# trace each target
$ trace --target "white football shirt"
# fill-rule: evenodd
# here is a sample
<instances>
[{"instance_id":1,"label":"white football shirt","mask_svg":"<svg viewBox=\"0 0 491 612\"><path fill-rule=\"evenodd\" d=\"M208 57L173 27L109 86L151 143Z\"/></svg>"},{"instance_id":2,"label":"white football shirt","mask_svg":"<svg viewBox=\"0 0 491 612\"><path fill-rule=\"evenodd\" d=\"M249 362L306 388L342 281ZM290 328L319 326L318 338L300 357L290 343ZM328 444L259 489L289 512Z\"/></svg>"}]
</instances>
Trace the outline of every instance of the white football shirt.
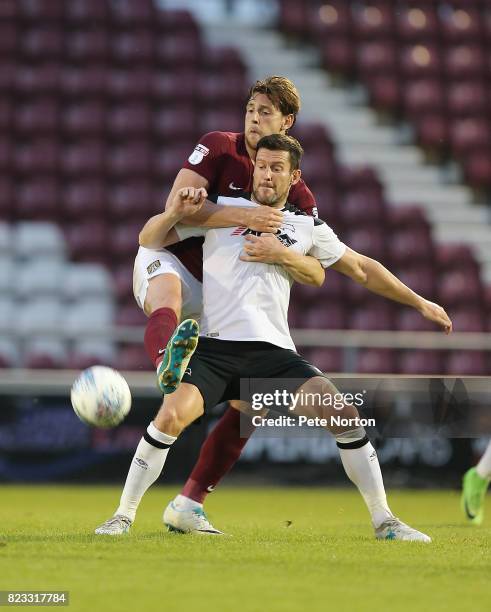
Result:
<instances>
[{"instance_id":1,"label":"white football shirt","mask_svg":"<svg viewBox=\"0 0 491 612\"><path fill-rule=\"evenodd\" d=\"M240 261L239 257L242 253L246 235L253 232L244 227L211 228L193 227L178 224L175 228L181 240L194 236L205 236L203 248L203 310L201 320L201 335L223 340L267 342L283 348L296 350L290 335L287 319L290 291L293 279L283 267L279 265ZM283 225L276 236L283 244L299 253L313 255L326 269L345 254L346 247L337 237L333 230L322 221L307 215L288 205L284 209ZM242 196L238 197L218 197L217 204L249 207L255 207L259 205Z\"/></svg>"}]
</instances>

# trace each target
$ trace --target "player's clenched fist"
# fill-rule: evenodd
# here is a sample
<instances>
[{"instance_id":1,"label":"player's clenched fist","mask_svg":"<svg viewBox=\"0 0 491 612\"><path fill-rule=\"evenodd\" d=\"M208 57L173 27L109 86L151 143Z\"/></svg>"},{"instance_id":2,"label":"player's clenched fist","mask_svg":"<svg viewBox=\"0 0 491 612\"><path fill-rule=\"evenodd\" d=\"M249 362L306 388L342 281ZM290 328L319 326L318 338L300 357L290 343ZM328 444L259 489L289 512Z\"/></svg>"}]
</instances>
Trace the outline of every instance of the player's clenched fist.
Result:
<instances>
[{"instance_id":1,"label":"player's clenched fist","mask_svg":"<svg viewBox=\"0 0 491 612\"><path fill-rule=\"evenodd\" d=\"M198 211L202 206L206 199L208 194L205 188L186 187L178 190L174 196L171 203L171 207L174 213L180 217L184 217L192 215Z\"/></svg>"},{"instance_id":2,"label":"player's clenched fist","mask_svg":"<svg viewBox=\"0 0 491 612\"><path fill-rule=\"evenodd\" d=\"M272 208L268 206L261 205L254 208L249 211L249 216L248 227L252 230L265 233L276 233L277 230L281 228L283 216L283 212L277 209Z\"/></svg>"}]
</instances>

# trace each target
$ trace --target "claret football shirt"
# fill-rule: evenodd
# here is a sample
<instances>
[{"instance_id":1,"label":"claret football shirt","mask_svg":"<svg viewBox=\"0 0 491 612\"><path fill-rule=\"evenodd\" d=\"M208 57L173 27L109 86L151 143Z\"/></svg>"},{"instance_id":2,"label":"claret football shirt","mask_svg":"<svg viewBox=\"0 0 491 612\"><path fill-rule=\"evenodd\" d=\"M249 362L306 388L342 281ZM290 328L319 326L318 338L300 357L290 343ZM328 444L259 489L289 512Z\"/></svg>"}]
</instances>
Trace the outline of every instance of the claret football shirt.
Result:
<instances>
[{"instance_id":1,"label":"claret football shirt","mask_svg":"<svg viewBox=\"0 0 491 612\"><path fill-rule=\"evenodd\" d=\"M203 248L203 310L200 325L201 335L224 340L247 341L264 341L283 348L296 350L290 335L287 319L290 291L293 279L282 266L253 262L244 262L239 259L243 251L245 236L251 231L246 228L235 227L221 228L208 228L177 225L176 230L180 239L184 240L190 236L205 236ZM317 258L323 267L329 267L342 257L346 248L329 226L319 219L307 215L288 204L284 209L283 224L276 236L284 245L302 254L308 254ZM221 196L216 199L217 204L250 207L259 206L244 195L237 197Z\"/></svg>"},{"instance_id":2,"label":"claret football shirt","mask_svg":"<svg viewBox=\"0 0 491 612\"><path fill-rule=\"evenodd\" d=\"M219 193L225 196L233 196L245 191L249 193L252 189L252 178L254 166L247 152L244 133L220 132L211 132L203 136L190 155L183 167L195 171L209 182L208 193ZM202 238L191 238L168 248L198 280L202 281ZM292 186L289 196L289 202L309 215L316 216L317 210L314 195L301 179L296 185Z\"/></svg>"}]
</instances>

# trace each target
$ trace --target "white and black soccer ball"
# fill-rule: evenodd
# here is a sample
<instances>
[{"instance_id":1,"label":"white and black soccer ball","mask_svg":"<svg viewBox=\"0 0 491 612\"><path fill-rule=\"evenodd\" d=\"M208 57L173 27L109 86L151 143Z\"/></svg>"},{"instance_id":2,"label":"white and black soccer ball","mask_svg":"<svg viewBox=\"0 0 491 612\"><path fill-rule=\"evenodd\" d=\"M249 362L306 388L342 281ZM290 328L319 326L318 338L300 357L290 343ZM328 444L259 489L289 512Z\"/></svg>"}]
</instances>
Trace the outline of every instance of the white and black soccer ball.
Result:
<instances>
[{"instance_id":1,"label":"white and black soccer ball","mask_svg":"<svg viewBox=\"0 0 491 612\"><path fill-rule=\"evenodd\" d=\"M83 371L75 381L71 390L71 401L73 409L82 422L92 426L102 428L109 428L114 427L123 421L131 407L131 393L128 385L124 377L114 369L103 366L93 366Z\"/></svg>"}]
</instances>

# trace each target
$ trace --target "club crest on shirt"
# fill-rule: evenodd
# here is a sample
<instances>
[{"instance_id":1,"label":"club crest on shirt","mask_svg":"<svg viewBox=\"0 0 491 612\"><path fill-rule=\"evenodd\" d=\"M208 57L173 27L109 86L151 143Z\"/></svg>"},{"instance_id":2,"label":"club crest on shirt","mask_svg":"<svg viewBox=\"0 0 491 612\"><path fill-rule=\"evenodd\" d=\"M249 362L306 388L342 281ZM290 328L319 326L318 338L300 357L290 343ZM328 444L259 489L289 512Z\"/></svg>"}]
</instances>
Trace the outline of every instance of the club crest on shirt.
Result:
<instances>
[{"instance_id":1,"label":"club crest on shirt","mask_svg":"<svg viewBox=\"0 0 491 612\"><path fill-rule=\"evenodd\" d=\"M188 159L190 164L195 165L199 164L203 159L203 158L209 154L209 149L201 144L197 144L193 152Z\"/></svg>"},{"instance_id":2,"label":"club crest on shirt","mask_svg":"<svg viewBox=\"0 0 491 612\"><path fill-rule=\"evenodd\" d=\"M159 267L160 269L161 264L160 260L155 260L155 261L148 265L147 268L147 272L149 275L156 271Z\"/></svg>"}]
</instances>

